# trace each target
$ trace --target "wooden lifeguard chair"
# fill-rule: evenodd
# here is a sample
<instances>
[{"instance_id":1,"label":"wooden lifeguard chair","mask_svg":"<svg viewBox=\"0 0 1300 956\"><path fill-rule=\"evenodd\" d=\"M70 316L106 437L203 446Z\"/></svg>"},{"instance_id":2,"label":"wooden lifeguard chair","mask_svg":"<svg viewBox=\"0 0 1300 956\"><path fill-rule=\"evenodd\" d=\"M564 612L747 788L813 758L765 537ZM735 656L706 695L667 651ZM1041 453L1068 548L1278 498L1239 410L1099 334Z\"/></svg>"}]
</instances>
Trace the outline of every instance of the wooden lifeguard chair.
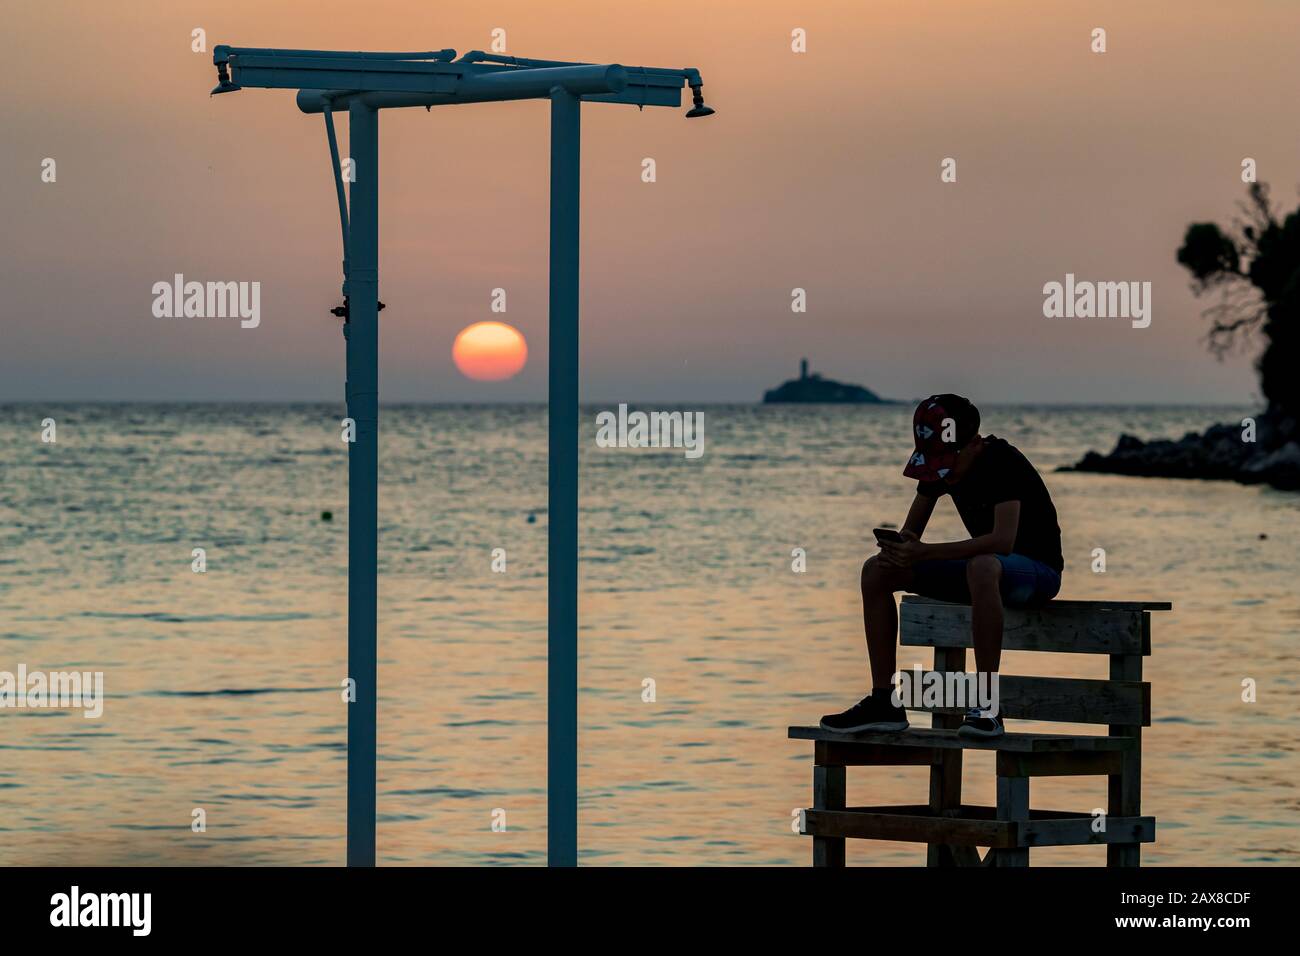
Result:
<instances>
[{"instance_id":1,"label":"wooden lifeguard chair","mask_svg":"<svg viewBox=\"0 0 1300 956\"><path fill-rule=\"evenodd\" d=\"M932 708L932 728L899 732L842 734L805 726L789 727L789 738L814 741L813 806L801 813L801 832L813 836L813 866L845 866L845 838L927 843L927 865L1028 866L1030 847L1106 844L1108 866L1140 866L1140 844L1155 841L1155 819L1141 814L1141 731L1151 720L1150 685L1142 679L1143 658L1151 653L1150 612L1173 608L1166 602L1054 601L1035 609L1006 609L1003 650L1108 655L1110 680L999 675L999 708L1007 719L1108 725L1106 735L1010 732L993 739L970 739L956 734L963 715L955 708ZM970 607L908 594L900 607L900 644L905 647L933 647L935 672L964 671L971 642ZM920 765L931 767L928 805L846 806L846 767ZM1108 806L1104 819L1087 812L1030 809L1030 777L1102 775L1108 776ZM997 806L968 806L961 801L962 755L965 750L996 751ZM990 848L981 859L977 847Z\"/></svg>"}]
</instances>

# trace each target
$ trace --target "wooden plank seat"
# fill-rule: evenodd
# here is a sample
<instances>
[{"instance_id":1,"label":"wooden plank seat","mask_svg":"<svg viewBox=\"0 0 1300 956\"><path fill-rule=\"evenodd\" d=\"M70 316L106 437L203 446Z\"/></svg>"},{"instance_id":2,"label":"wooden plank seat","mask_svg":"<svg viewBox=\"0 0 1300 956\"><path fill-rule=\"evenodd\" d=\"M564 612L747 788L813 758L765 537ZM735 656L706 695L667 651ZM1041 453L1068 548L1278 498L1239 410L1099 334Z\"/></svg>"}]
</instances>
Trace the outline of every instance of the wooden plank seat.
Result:
<instances>
[{"instance_id":1,"label":"wooden plank seat","mask_svg":"<svg viewBox=\"0 0 1300 956\"><path fill-rule=\"evenodd\" d=\"M834 733L815 726L790 726L789 738L814 741L814 806L801 813L801 832L813 837L814 866L844 866L846 838L926 843L928 865L1028 866L1030 847L1105 844L1109 866L1139 866L1141 844L1155 840L1155 819L1140 813L1141 729L1151 723L1150 685L1142 680L1142 659L1151 653L1150 613L1173 607L1160 601L1055 601L1035 609L1006 609L1003 650L1106 655L1109 663L1109 680L999 675L998 709L1007 719L1106 725L1105 734L1014 732L990 740L958 736L962 710L941 696L908 709L931 713L932 726L895 733ZM904 596L899 613L901 647L934 647L934 671L910 670L909 677L937 688L966 669L966 652L971 646L970 607L911 595ZM928 805L846 806L846 768L850 766L910 766L930 767L930 797ZM1107 810L1102 818L1092 813L1030 809L1028 784L1031 777L1103 775L1108 778ZM997 806L984 808L961 803L962 753L970 749L996 753ZM983 860L973 848L990 847Z\"/></svg>"},{"instance_id":2,"label":"wooden plank seat","mask_svg":"<svg viewBox=\"0 0 1300 956\"><path fill-rule=\"evenodd\" d=\"M1094 751L1117 751L1131 749L1136 743L1131 737L1098 735L1008 732L997 738L989 739L962 737L953 729L910 728L902 732L863 732L844 734L825 730L817 726L793 726L788 729L788 738L823 741L829 744L863 744L907 748L1010 751L1032 753Z\"/></svg>"}]
</instances>

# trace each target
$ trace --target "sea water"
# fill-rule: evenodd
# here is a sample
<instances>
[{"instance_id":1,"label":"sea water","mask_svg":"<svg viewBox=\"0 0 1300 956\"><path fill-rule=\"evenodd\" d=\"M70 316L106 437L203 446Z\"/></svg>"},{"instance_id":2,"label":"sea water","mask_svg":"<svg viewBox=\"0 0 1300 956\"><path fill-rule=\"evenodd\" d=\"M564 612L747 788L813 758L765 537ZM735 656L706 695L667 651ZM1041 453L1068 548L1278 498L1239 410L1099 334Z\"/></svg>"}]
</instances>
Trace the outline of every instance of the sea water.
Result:
<instances>
[{"instance_id":1,"label":"sea water","mask_svg":"<svg viewBox=\"0 0 1300 956\"><path fill-rule=\"evenodd\" d=\"M339 405L0 406L0 671L103 672L102 716L90 721L74 708L0 709L0 864L340 864L344 861L347 469ZM705 455L687 460L679 450L596 447L596 407L584 408L581 454L580 852L592 864L808 864L811 841L792 832L793 811L811 804L811 746L786 739L786 728L853 704L868 688L857 579L877 525L902 522L913 488L900 474L910 449L908 407L705 405L711 434ZM385 406L381 412L380 490L378 855L382 864L539 864L545 861L547 423L544 406ZM1158 843L1143 849L1145 864L1300 863L1295 720L1299 495L1233 484L1054 472L1090 449L1108 451L1120 433L1173 438L1215 422L1240 420L1249 408L988 408L984 430L1011 440L1042 470L1060 511L1066 562L1062 598L1173 600L1174 611L1153 614L1152 725L1144 737L1143 811L1158 818ZM849 772L851 804L925 803L926 768L855 768ZM1034 805L1087 813L1106 804L1104 777L1034 781ZM1004 671L1106 678L1105 658L1006 654ZM922 864L924 846L850 841L849 863ZM967 755L965 801L994 801L991 754ZM1036 849L1036 864L1103 863L1104 849ZM926 538L956 538L961 526L944 502ZM40 441L44 418L57 421L57 442ZM1105 549L1105 573L1093 572L1095 549ZM206 571L195 572L194 548L204 548ZM899 667L930 662L905 651Z\"/></svg>"}]
</instances>

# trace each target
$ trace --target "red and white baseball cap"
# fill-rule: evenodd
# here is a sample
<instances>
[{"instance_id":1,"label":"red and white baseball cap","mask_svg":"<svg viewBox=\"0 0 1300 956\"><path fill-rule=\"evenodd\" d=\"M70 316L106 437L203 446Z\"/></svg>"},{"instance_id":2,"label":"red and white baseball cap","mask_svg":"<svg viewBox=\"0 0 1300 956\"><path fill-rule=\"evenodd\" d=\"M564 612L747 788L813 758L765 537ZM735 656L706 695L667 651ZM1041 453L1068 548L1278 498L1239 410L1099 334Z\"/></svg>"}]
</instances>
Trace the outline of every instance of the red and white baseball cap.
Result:
<instances>
[{"instance_id":1,"label":"red and white baseball cap","mask_svg":"<svg viewBox=\"0 0 1300 956\"><path fill-rule=\"evenodd\" d=\"M944 478L954 466L959 452L978 433L980 422L979 410L968 400L955 394L932 395L918 404L913 416L913 428L915 451L904 470L904 476L920 481L935 481Z\"/></svg>"}]
</instances>

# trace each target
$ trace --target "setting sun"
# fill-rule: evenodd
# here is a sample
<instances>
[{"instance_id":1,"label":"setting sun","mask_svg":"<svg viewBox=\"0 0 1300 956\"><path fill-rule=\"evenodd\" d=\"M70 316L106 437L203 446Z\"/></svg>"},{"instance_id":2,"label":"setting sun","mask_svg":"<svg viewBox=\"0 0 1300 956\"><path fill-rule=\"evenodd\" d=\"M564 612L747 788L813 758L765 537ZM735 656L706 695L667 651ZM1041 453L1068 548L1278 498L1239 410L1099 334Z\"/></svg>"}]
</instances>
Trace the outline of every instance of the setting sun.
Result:
<instances>
[{"instance_id":1,"label":"setting sun","mask_svg":"<svg viewBox=\"0 0 1300 956\"><path fill-rule=\"evenodd\" d=\"M452 355L457 368L468 378L480 381L498 381L511 378L523 368L527 360L527 346L523 335L510 325L494 321L484 321L469 325L458 334L453 345Z\"/></svg>"}]
</instances>

